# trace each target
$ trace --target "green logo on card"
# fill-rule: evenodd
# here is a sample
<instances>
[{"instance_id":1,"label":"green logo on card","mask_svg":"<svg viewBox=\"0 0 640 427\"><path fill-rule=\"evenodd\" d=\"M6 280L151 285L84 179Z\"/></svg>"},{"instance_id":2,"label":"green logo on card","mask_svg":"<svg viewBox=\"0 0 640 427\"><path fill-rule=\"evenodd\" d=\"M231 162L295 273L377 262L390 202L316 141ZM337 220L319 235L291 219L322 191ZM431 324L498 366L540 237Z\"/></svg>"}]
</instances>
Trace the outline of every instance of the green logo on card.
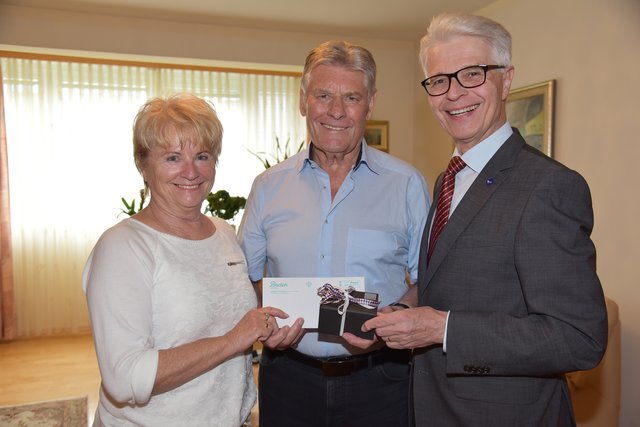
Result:
<instances>
[{"instance_id":1,"label":"green logo on card","mask_svg":"<svg viewBox=\"0 0 640 427\"><path fill-rule=\"evenodd\" d=\"M281 288L288 287L288 285L286 283L282 282L277 282L273 281L271 282L270 283L270 288Z\"/></svg>"}]
</instances>

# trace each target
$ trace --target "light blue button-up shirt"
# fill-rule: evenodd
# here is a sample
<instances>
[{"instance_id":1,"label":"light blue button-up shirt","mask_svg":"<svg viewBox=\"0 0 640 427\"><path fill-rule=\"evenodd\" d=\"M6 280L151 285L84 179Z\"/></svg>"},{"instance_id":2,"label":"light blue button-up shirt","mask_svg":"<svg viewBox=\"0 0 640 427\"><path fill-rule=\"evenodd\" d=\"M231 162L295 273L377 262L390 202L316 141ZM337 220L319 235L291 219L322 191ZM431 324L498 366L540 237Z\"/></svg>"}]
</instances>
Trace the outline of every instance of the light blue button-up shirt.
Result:
<instances>
[{"instance_id":1,"label":"light blue button-up shirt","mask_svg":"<svg viewBox=\"0 0 640 427\"><path fill-rule=\"evenodd\" d=\"M257 281L263 278L265 262L267 267L266 277L319 277L364 276L366 291L378 293L382 307L398 300L407 291L406 274L408 270L412 284L416 281L421 237L430 203L427 187L424 178L415 168L403 161L363 144L360 158L345 179L332 202L329 175L310 158L308 149L268 169L255 179L240 226L239 239L246 256L251 280ZM362 351L350 347L339 337L308 331L297 347L298 351L318 357L344 355Z\"/></svg>"}]
</instances>

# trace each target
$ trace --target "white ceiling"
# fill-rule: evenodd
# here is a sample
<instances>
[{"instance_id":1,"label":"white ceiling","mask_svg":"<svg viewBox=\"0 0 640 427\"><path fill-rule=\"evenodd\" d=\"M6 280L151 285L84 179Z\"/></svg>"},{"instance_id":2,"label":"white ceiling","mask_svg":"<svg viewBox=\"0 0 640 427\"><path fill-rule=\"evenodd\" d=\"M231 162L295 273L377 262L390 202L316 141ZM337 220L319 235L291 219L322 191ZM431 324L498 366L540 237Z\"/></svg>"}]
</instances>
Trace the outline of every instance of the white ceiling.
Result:
<instances>
[{"instance_id":1,"label":"white ceiling","mask_svg":"<svg viewBox=\"0 0 640 427\"><path fill-rule=\"evenodd\" d=\"M0 0L0 3L16 5L124 16L144 17L177 21L301 32L329 33L337 35L406 40L417 40L422 36L432 15L444 11L472 12L496 0L307 0Z\"/></svg>"}]
</instances>

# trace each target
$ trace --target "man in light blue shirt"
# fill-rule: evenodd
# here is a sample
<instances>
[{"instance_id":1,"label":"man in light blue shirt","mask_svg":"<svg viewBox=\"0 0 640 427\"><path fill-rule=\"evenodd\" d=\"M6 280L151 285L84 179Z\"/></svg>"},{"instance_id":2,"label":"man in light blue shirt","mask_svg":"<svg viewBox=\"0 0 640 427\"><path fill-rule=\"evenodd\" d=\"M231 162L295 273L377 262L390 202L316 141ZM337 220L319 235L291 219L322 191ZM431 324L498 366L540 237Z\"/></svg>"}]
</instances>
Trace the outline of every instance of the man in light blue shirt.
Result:
<instances>
[{"instance_id":1,"label":"man in light blue shirt","mask_svg":"<svg viewBox=\"0 0 640 427\"><path fill-rule=\"evenodd\" d=\"M382 308L396 302L407 290L406 278L416 281L420 241L430 203L426 183L418 171L407 163L368 146L364 139L365 123L371 116L375 101L375 62L367 49L344 42L327 42L312 50L307 58L302 78L300 108L307 121L309 148L269 169L255 179L239 232L240 242L246 255L251 281L260 282L266 269L266 277L321 277L364 276L366 291L378 293ZM260 370L260 427L317 425L366 426L407 425L409 417L409 353L377 346L367 352L347 344L344 338L307 330L294 348L286 348L298 334L301 323L294 323L279 349L264 349Z\"/></svg>"}]
</instances>

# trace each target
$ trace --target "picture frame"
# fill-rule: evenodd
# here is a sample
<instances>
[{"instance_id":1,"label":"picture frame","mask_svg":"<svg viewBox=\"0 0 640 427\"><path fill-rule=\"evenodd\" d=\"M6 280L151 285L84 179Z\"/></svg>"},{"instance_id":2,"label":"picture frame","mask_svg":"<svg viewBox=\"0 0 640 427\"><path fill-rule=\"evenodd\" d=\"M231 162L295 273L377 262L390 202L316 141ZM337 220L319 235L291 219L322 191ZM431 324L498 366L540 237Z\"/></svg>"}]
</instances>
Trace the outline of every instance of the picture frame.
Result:
<instances>
[{"instance_id":1,"label":"picture frame","mask_svg":"<svg viewBox=\"0 0 640 427\"><path fill-rule=\"evenodd\" d=\"M389 146L389 121L373 120L369 120L366 124L364 138L368 145L383 151L388 152Z\"/></svg>"},{"instance_id":2,"label":"picture frame","mask_svg":"<svg viewBox=\"0 0 640 427\"><path fill-rule=\"evenodd\" d=\"M541 151L548 156L552 158L553 150L553 128L554 106L555 81L554 79L517 89L511 90L507 98L506 105L507 118L512 126L518 129L527 143Z\"/></svg>"}]
</instances>

